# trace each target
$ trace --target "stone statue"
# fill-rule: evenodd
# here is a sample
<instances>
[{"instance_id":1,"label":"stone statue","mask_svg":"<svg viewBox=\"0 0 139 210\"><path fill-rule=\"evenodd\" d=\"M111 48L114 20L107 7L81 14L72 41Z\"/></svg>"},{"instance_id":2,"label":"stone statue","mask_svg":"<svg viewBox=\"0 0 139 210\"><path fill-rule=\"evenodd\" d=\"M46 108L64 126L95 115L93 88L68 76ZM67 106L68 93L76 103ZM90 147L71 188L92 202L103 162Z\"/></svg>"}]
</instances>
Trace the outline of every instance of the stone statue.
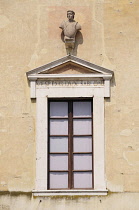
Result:
<instances>
[{"instance_id":1,"label":"stone statue","mask_svg":"<svg viewBox=\"0 0 139 210\"><path fill-rule=\"evenodd\" d=\"M74 50L75 38L77 31L81 30L81 27L78 22L77 23L74 19L75 12L70 10L68 11L67 12L67 16L68 20L62 22L60 26L60 27L63 31L64 35L64 41L67 49L69 49L68 52L69 55L71 51L73 48Z\"/></svg>"}]
</instances>

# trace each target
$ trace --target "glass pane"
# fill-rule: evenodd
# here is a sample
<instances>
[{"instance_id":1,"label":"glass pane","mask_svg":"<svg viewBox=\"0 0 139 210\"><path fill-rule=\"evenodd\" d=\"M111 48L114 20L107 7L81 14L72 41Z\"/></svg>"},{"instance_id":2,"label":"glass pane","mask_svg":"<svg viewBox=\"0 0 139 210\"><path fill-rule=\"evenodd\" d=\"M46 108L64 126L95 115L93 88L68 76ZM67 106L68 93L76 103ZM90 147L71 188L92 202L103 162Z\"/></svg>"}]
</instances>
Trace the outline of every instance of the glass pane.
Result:
<instances>
[{"instance_id":1,"label":"glass pane","mask_svg":"<svg viewBox=\"0 0 139 210\"><path fill-rule=\"evenodd\" d=\"M66 137L50 137L50 152L68 152L68 138Z\"/></svg>"},{"instance_id":2,"label":"glass pane","mask_svg":"<svg viewBox=\"0 0 139 210\"><path fill-rule=\"evenodd\" d=\"M64 154L51 154L50 157L50 170L68 170L68 155Z\"/></svg>"},{"instance_id":3,"label":"glass pane","mask_svg":"<svg viewBox=\"0 0 139 210\"><path fill-rule=\"evenodd\" d=\"M77 102L73 102L73 117L91 117L91 102L83 102L79 101Z\"/></svg>"},{"instance_id":4,"label":"glass pane","mask_svg":"<svg viewBox=\"0 0 139 210\"><path fill-rule=\"evenodd\" d=\"M90 154L74 154L74 170L92 170L92 155Z\"/></svg>"},{"instance_id":5,"label":"glass pane","mask_svg":"<svg viewBox=\"0 0 139 210\"><path fill-rule=\"evenodd\" d=\"M73 140L73 151L76 152L92 152L92 137L74 137Z\"/></svg>"},{"instance_id":6,"label":"glass pane","mask_svg":"<svg viewBox=\"0 0 139 210\"><path fill-rule=\"evenodd\" d=\"M54 120L51 119L50 122L50 135L68 135L68 120L61 120L63 119L56 120L52 119Z\"/></svg>"},{"instance_id":7,"label":"glass pane","mask_svg":"<svg viewBox=\"0 0 139 210\"><path fill-rule=\"evenodd\" d=\"M73 134L76 135L88 135L92 134L92 120L90 119L74 119L73 122Z\"/></svg>"},{"instance_id":8,"label":"glass pane","mask_svg":"<svg viewBox=\"0 0 139 210\"><path fill-rule=\"evenodd\" d=\"M92 172L74 172L74 188L92 188Z\"/></svg>"},{"instance_id":9,"label":"glass pane","mask_svg":"<svg viewBox=\"0 0 139 210\"><path fill-rule=\"evenodd\" d=\"M68 117L68 102L50 102L50 117Z\"/></svg>"},{"instance_id":10,"label":"glass pane","mask_svg":"<svg viewBox=\"0 0 139 210\"><path fill-rule=\"evenodd\" d=\"M50 188L68 188L68 172L50 172Z\"/></svg>"}]
</instances>

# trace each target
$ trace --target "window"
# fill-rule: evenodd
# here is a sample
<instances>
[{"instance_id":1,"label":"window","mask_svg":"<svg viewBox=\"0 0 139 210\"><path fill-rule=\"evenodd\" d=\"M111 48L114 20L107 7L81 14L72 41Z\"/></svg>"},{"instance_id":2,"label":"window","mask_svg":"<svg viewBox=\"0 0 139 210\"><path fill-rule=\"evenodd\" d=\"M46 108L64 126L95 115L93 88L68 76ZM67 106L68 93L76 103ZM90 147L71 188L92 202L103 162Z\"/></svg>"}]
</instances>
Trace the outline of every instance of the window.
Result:
<instances>
[{"instance_id":1,"label":"window","mask_svg":"<svg viewBox=\"0 0 139 210\"><path fill-rule=\"evenodd\" d=\"M107 193L106 185L105 162L105 125L104 112L104 98L110 98L110 81L113 75L113 71L101 67L68 54L66 57L61 58L43 66L27 72L27 76L30 81L31 99L36 98L36 180L35 188L33 191L33 195L37 196L70 195L106 195Z\"/></svg>"},{"instance_id":2,"label":"window","mask_svg":"<svg viewBox=\"0 0 139 210\"><path fill-rule=\"evenodd\" d=\"M76 100L70 100L49 100L48 106L49 120L48 127L49 125L48 144L48 189L54 190L57 189L93 189L93 110L92 99Z\"/></svg>"}]
</instances>

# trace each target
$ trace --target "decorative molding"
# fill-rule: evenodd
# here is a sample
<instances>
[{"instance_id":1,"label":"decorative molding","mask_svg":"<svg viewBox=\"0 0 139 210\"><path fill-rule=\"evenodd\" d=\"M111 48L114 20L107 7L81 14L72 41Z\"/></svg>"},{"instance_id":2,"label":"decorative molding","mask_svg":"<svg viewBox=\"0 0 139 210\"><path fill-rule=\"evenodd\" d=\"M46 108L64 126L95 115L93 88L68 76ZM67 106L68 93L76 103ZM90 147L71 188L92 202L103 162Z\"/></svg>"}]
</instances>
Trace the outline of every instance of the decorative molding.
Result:
<instances>
[{"instance_id":1,"label":"decorative molding","mask_svg":"<svg viewBox=\"0 0 139 210\"><path fill-rule=\"evenodd\" d=\"M83 87L81 86L91 87L89 86L94 87L98 86L100 87L104 86L104 81L102 80L93 80L95 81L89 80L53 80L55 81L51 80L38 80L36 83L36 88L40 88L55 87L62 87L60 86L65 87L65 86L68 87Z\"/></svg>"},{"instance_id":2,"label":"decorative molding","mask_svg":"<svg viewBox=\"0 0 139 210\"><path fill-rule=\"evenodd\" d=\"M108 78L111 79L112 77L112 75L110 74L105 75L101 74L39 74L37 75L28 75L28 79L30 80L34 80L32 81L39 79L48 79L46 78L50 79L51 77L51 79L55 78L53 79L62 78L73 78L71 79L78 78L76 79L83 78L101 78L105 79L105 76L107 80Z\"/></svg>"},{"instance_id":3,"label":"decorative molding","mask_svg":"<svg viewBox=\"0 0 139 210\"><path fill-rule=\"evenodd\" d=\"M42 85L37 85L40 84L45 84L43 87L46 87L45 88L49 86L53 87L57 86L61 87L63 86L70 87L74 87L84 86L92 88L97 86L104 87L104 97L110 97L110 79L111 79L113 75L113 71L106 69L78 58L72 55L67 56L52 62L43 66L27 72L27 76L30 81L31 91L31 98L36 98L36 86L42 88L42 87ZM70 66L78 65L78 70L81 68L83 72L83 68L85 68L85 72L87 72L87 68L88 69L88 73L83 73L78 72L78 74L58 74L60 73L54 74L53 75L52 70L58 68L56 69L64 68L63 66L64 64L65 68L69 65L70 63ZM86 82L81 82L79 81L88 81ZM100 81L101 79L101 83L98 82L96 81ZM69 81L74 81L70 83ZM51 71L51 74L48 72Z\"/></svg>"},{"instance_id":4,"label":"decorative molding","mask_svg":"<svg viewBox=\"0 0 139 210\"><path fill-rule=\"evenodd\" d=\"M39 191L35 190L32 191L34 196L72 196L76 195L81 196L90 196L103 195L107 195L108 191L106 190L101 189L97 190L49 190L45 191L47 190L42 191L44 190Z\"/></svg>"},{"instance_id":5,"label":"decorative molding","mask_svg":"<svg viewBox=\"0 0 139 210\"><path fill-rule=\"evenodd\" d=\"M68 63L80 65L80 66L88 68L91 70L91 69L96 71L97 72L105 75L106 74L110 74L111 76L113 75L113 71L110 70L96 65L94 64L79 58L72 55L68 55L52 62L42 66L34 69L28 72L27 71L27 76L29 79L29 76L43 73L44 71L48 71L53 68L55 68L59 66L62 66L64 64L68 64Z\"/></svg>"}]
</instances>

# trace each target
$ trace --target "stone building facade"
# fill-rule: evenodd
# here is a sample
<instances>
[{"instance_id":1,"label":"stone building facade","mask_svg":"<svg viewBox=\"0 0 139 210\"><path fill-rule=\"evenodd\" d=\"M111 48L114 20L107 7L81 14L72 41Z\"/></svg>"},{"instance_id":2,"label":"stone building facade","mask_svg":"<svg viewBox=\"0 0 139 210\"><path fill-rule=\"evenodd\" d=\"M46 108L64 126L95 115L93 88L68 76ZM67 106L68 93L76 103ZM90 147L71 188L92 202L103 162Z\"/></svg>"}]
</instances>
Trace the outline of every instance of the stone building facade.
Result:
<instances>
[{"instance_id":1,"label":"stone building facade","mask_svg":"<svg viewBox=\"0 0 139 210\"><path fill-rule=\"evenodd\" d=\"M139 4L138 0L79 0L70 1L68 0L33 0L12 0L10 1L0 0L0 47L1 51L0 56L1 60L0 111L0 203L0 209L22 210L39 210L43 209L58 210L90 209L103 210L137 210L139 207L139 143L138 139L139 133L139 84L138 80L139 52L138 39L139 35L138 28L139 20L138 16ZM48 161L39 163L39 158L46 160L46 146L39 147L41 144L41 131L46 130L47 114L46 110L47 106L44 96L50 98L65 97L69 98L92 97L95 102L94 139L94 182L95 186L90 193L81 191L76 193L70 191L55 193L48 193L46 185L45 173L42 172ZM75 11L75 20L79 22L82 28L76 35L76 41L72 56L68 56L66 50L59 25L66 17L66 13L69 9ZM46 144L46 132L42 137L42 143Z\"/></svg>"}]
</instances>

